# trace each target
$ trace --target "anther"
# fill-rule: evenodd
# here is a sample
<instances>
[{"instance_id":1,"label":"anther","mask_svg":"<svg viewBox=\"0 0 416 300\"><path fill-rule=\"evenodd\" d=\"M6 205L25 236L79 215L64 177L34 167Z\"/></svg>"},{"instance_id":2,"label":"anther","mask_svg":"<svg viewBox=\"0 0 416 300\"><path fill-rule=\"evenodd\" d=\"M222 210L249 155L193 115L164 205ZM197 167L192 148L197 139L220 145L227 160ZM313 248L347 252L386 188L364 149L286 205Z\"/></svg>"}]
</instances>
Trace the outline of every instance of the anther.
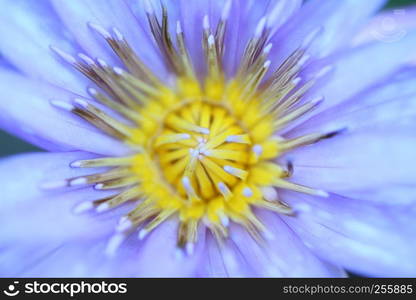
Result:
<instances>
[{"instance_id":1,"label":"anther","mask_svg":"<svg viewBox=\"0 0 416 300\"><path fill-rule=\"evenodd\" d=\"M84 185L88 183L88 180L84 177L78 177L80 178L76 178L69 181L69 185L72 186L80 186Z\"/></svg>"},{"instance_id":2,"label":"anther","mask_svg":"<svg viewBox=\"0 0 416 300\"><path fill-rule=\"evenodd\" d=\"M252 150L257 156L261 156L263 152L263 149L261 145L256 144L256 146L255 144L252 148Z\"/></svg>"},{"instance_id":3,"label":"anther","mask_svg":"<svg viewBox=\"0 0 416 300\"><path fill-rule=\"evenodd\" d=\"M58 100L51 100L50 102L53 106L70 112L76 108L71 104L70 103Z\"/></svg>"},{"instance_id":4,"label":"anther","mask_svg":"<svg viewBox=\"0 0 416 300\"><path fill-rule=\"evenodd\" d=\"M206 31L208 31L210 27L209 19L208 15L205 15L203 18L203 29Z\"/></svg>"},{"instance_id":5,"label":"anther","mask_svg":"<svg viewBox=\"0 0 416 300\"><path fill-rule=\"evenodd\" d=\"M252 189L248 188L250 187L245 187L243 190L243 195L248 198L252 197L253 196L253 192Z\"/></svg>"},{"instance_id":6,"label":"anther","mask_svg":"<svg viewBox=\"0 0 416 300\"><path fill-rule=\"evenodd\" d=\"M232 5L232 0L227 0L227 1L224 6L222 11L221 20L224 21L228 19L231 9Z\"/></svg>"},{"instance_id":7,"label":"anther","mask_svg":"<svg viewBox=\"0 0 416 300\"><path fill-rule=\"evenodd\" d=\"M232 193L226 184L222 182L219 182L218 185L217 185L220 192L224 197L227 201L231 196L232 198Z\"/></svg>"},{"instance_id":8,"label":"anther","mask_svg":"<svg viewBox=\"0 0 416 300\"><path fill-rule=\"evenodd\" d=\"M273 202L278 200L278 195L276 189L272 187L264 187L261 189L263 196L263 198L268 201Z\"/></svg>"},{"instance_id":9,"label":"anther","mask_svg":"<svg viewBox=\"0 0 416 300\"><path fill-rule=\"evenodd\" d=\"M95 65L95 64L94 60L85 54L84 53L80 53L79 52L78 57L88 65L93 66L91 65Z\"/></svg>"},{"instance_id":10,"label":"anther","mask_svg":"<svg viewBox=\"0 0 416 300\"><path fill-rule=\"evenodd\" d=\"M149 231L144 228L140 230L138 234L138 238L139 240L143 240L147 235L149 232Z\"/></svg>"},{"instance_id":11,"label":"anther","mask_svg":"<svg viewBox=\"0 0 416 300\"><path fill-rule=\"evenodd\" d=\"M73 208L73 213L76 214L81 214L93 208L94 206L92 202L81 202Z\"/></svg>"},{"instance_id":12,"label":"anther","mask_svg":"<svg viewBox=\"0 0 416 300\"><path fill-rule=\"evenodd\" d=\"M106 39L110 39L111 38L111 34L103 27L102 26L92 22L88 22L88 26L96 32Z\"/></svg>"},{"instance_id":13,"label":"anther","mask_svg":"<svg viewBox=\"0 0 416 300\"><path fill-rule=\"evenodd\" d=\"M263 32L266 24L266 17L263 17L259 22L255 30L254 36L257 38L259 38Z\"/></svg>"},{"instance_id":14,"label":"anther","mask_svg":"<svg viewBox=\"0 0 416 300\"><path fill-rule=\"evenodd\" d=\"M71 64L76 64L77 62L75 58L71 55L60 49L54 46L50 46L50 49L60 57L68 63Z\"/></svg>"},{"instance_id":15,"label":"anther","mask_svg":"<svg viewBox=\"0 0 416 300\"><path fill-rule=\"evenodd\" d=\"M110 205L107 203L101 203L103 204L99 204L96 208L95 210L100 213L103 212L104 212L110 209Z\"/></svg>"},{"instance_id":16,"label":"anther","mask_svg":"<svg viewBox=\"0 0 416 300\"><path fill-rule=\"evenodd\" d=\"M113 235L110 239L105 250L105 254L110 257L113 257L122 243L125 239L126 237L125 235L121 233L116 233L118 234Z\"/></svg>"}]
</instances>

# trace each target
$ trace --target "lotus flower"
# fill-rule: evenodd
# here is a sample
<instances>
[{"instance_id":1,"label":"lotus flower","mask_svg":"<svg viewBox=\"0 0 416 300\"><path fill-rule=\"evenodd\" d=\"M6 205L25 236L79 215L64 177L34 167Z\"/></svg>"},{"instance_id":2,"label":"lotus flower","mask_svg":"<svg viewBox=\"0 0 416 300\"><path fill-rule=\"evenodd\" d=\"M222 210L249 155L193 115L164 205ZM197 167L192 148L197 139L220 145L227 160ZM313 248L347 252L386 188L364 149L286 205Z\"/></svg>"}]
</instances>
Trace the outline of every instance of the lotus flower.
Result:
<instances>
[{"instance_id":1,"label":"lotus flower","mask_svg":"<svg viewBox=\"0 0 416 300\"><path fill-rule=\"evenodd\" d=\"M415 55L416 35L411 26L400 27L400 19L414 20L413 9L393 18L395 27L384 26L385 14L373 19L386 1L284 0L257 1L241 0L142 1L136 0L2 1L0 16L0 72L1 104L0 123L2 128L49 152L16 155L0 161L1 191L0 275L4 276L67 277L329 277L346 276L346 270L369 276L414 276L416 272L415 170L416 71L412 65Z\"/></svg>"}]
</instances>

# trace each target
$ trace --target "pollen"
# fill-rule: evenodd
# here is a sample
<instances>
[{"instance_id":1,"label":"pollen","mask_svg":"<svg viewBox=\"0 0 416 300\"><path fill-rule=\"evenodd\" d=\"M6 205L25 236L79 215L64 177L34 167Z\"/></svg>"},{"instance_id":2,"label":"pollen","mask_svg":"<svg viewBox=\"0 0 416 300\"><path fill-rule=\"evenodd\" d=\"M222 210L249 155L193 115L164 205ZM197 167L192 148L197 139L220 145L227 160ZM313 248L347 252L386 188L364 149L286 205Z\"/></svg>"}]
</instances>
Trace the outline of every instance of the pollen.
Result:
<instances>
[{"instance_id":1,"label":"pollen","mask_svg":"<svg viewBox=\"0 0 416 300\"><path fill-rule=\"evenodd\" d=\"M180 22L176 22L176 36L171 34L167 9L162 6L160 17L149 3L146 11L150 30L173 80L166 82L141 60L118 29L109 29L90 23L90 28L103 38L123 63L123 67L112 67L101 59L93 59L84 54L77 54L79 59L52 46L53 51L92 81L93 86L87 89L91 99L74 99L71 103L53 100L52 105L77 115L107 134L130 146L133 154L125 157L107 157L73 162L70 167L79 168L106 167L106 172L66 179L65 186L94 185L95 189L119 191L115 196L81 204L74 209L78 214L89 209L101 213L129 202L136 203L135 207L119 220L114 237L109 242L107 252L112 254L124 238L135 232L139 239L143 239L160 224L173 217L179 221L177 246L189 253L197 242L199 228L208 228L219 243L227 239L230 221L242 225L258 242L267 236L267 229L256 216L256 207L270 210L280 214L295 216L296 212L279 198L279 190L284 189L325 197L326 191L300 185L289 180L293 169L290 161L282 162L281 157L291 150L335 136L338 132L308 134L290 139L281 134L285 128L319 106L323 99L308 99L305 95L331 68L327 66L317 70L315 77L304 79L300 74L309 57L308 47L320 30L313 30L302 45L274 70L270 70L272 64L268 57L271 51L270 32L266 20L262 19L247 45L235 74L230 76L223 70L229 10L231 1L227 1L215 28L211 28L208 17L204 17L201 27L203 54L206 70L202 73L196 69L188 51L187 41Z\"/></svg>"}]
</instances>

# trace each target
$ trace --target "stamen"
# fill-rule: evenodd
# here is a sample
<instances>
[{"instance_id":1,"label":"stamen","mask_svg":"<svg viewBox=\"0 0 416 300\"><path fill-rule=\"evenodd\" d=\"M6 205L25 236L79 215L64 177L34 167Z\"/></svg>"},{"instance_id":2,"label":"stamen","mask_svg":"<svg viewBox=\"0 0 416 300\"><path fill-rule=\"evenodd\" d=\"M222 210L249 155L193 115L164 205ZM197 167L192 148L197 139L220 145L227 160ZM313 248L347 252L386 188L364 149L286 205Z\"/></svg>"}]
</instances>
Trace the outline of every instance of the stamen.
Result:
<instances>
[{"instance_id":1,"label":"stamen","mask_svg":"<svg viewBox=\"0 0 416 300\"><path fill-rule=\"evenodd\" d=\"M71 55L60 49L54 46L50 46L50 49L56 54L69 64L74 65L77 63L75 58Z\"/></svg>"},{"instance_id":2,"label":"stamen","mask_svg":"<svg viewBox=\"0 0 416 300\"><path fill-rule=\"evenodd\" d=\"M179 141L191 139L191 135L183 133L179 134L170 134L159 136L156 140L155 146L158 147L165 144L174 143L181 142Z\"/></svg>"},{"instance_id":3,"label":"stamen","mask_svg":"<svg viewBox=\"0 0 416 300\"><path fill-rule=\"evenodd\" d=\"M277 187L291 190L302 193L318 196L326 198L330 195L326 192L322 190L318 190L307 187L297 184L287 181L278 179L273 182L273 185Z\"/></svg>"},{"instance_id":4,"label":"stamen","mask_svg":"<svg viewBox=\"0 0 416 300\"><path fill-rule=\"evenodd\" d=\"M94 203L99 203L95 210L98 212L103 212L131 200L137 199L141 194L140 190L137 188L131 188L113 197L111 197L104 199L94 201Z\"/></svg>"},{"instance_id":5,"label":"stamen","mask_svg":"<svg viewBox=\"0 0 416 300\"><path fill-rule=\"evenodd\" d=\"M118 249L125 239L126 237L126 235L121 233L116 233L118 234L113 235L110 239L105 250L105 254L110 257L113 257L116 253Z\"/></svg>"},{"instance_id":6,"label":"stamen","mask_svg":"<svg viewBox=\"0 0 416 300\"><path fill-rule=\"evenodd\" d=\"M119 158L113 157L109 157L111 158L102 158L86 160L81 160L75 161L70 164L70 166L76 168L80 167L82 168L89 167L87 168L96 167L113 167L126 166L130 166L134 161L134 157L123 157Z\"/></svg>"},{"instance_id":7,"label":"stamen","mask_svg":"<svg viewBox=\"0 0 416 300\"><path fill-rule=\"evenodd\" d=\"M253 192L249 187L245 187L243 190L243 194L244 196L249 198L253 196Z\"/></svg>"},{"instance_id":8,"label":"stamen","mask_svg":"<svg viewBox=\"0 0 416 300\"><path fill-rule=\"evenodd\" d=\"M223 167L226 172L243 180L245 180L247 178L248 174L248 172L244 170L230 166L227 165Z\"/></svg>"},{"instance_id":9,"label":"stamen","mask_svg":"<svg viewBox=\"0 0 416 300\"><path fill-rule=\"evenodd\" d=\"M273 202L278 200L278 195L276 189L272 187L263 187L261 189L264 199L268 201Z\"/></svg>"},{"instance_id":10,"label":"stamen","mask_svg":"<svg viewBox=\"0 0 416 300\"><path fill-rule=\"evenodd\" d=\"M224 197L227 200L229 200L233 195L231 191L225 183L221 182L218 183L218 188L220 192Z\"/></svg>"},{"instance_id":11,"label":"stamen","mask_svg":"<svg viewBox=\"0 0 416 300\"><path fill-rule=\"evenodd\" d=\"M195 200L200 201L200 199L197 195L191 183L189 178L187 177L183 177L182 179L182 183L185 189L188 196L188 198L190 201Z\"/></svg>"},{"instance_id":12,"label":"stamen","mask_svg":"<svg viewBox=\"0 0 416 300\"><path fill-rule=\"evenodd\" d=\"M80 203L74 207L73 212L75 214L81 214L87 211L92 209L94 206L92 202L82 202Z\"/></svg>"},{"instance_id":13,"label":"stamen","mask_svg":"<svg viewBox=\"0 0 416 300\"><path fill-rule=\"evenodd\" d=\"M100 25L92 22L88 22L88 26L96 32L106 39L110 39L111 38L111 34L105 29Z\"/></svg>"},{"instance_id":14,"label":"stamen","mask_svg":"<svg viewBox=\"0 0 416 300\"><path fill-rule=\"evenodd\" d=\"M43 188L59 188L92 185L98 190L114 190L114 195L91 202L81 202L72 209L75 214L93 209L97 212L104 212L132 201L137 201L136 206L121 218L115 229L117 233L110 239L106 248L107 255L113 256L127 235L139 228L138 238L143 239L155 228L175 214L180 221L177 241L180 255L192 255L197 241L199 223L204 222L220 244L228 235L228 227L231 220L242 225L258 243L264 243L264 238L271 238L271 234L254 214L255 205L285 215L294 216L292 208L279 200L277 189L285 189L327 198L328 193L288 181L294 170L290 162L286 167L278 164L278 159L284 152L328 138L335 137L342 130L326 133L314 133L286 140L277 134L282 129L288 130L303 116L317 107L323 101L322 97L308 101L305 96L315 84L333 70L333 66L323 66L310 76L303 75L303 70L310 59L309 48L323 28L318 28L311 31L299 47L288 56L280 66L270 72L271 61L267 59L273 46L269 41L276 28L272 28L285 5L278 3L259 21L252 36L246 44L241 62L233 78L225 74L224 53L227 46L226 33L233 1L226 0L216 21L206 14L202 21L202 44L205 56L207 73L197 76L187 43L183 24L178 20L172 37L167 9L162 2L162 16L158 17L150 1L143 0L150 29L169 74L168 78L161 80L134 51L118 28L108 29L98 24L88 23L89 28L105 39L122 64L114 66L100 58L94 59L83 53L73 56L55 47L51 47L52 51L96 84L87 90L93 101L77 98L70 103L58 100L49 101L54 107L76 114L105 133L129 145L136 152L133 156L89 159L71 162L70 167L106 168L100 173L46 182Z\"/></svg>"},{"instance_id":15,"label":"stamen","mask_svg":"<svg viewBox=\"0 0 416 300\"><path fill-rule=\"evenodd\" d=\"M246 144L251 144L250 139L248 135L244 134L245 135L231 135L226 138L226 141L229 142L239 143Z\"/></svg>"}]
</instances>

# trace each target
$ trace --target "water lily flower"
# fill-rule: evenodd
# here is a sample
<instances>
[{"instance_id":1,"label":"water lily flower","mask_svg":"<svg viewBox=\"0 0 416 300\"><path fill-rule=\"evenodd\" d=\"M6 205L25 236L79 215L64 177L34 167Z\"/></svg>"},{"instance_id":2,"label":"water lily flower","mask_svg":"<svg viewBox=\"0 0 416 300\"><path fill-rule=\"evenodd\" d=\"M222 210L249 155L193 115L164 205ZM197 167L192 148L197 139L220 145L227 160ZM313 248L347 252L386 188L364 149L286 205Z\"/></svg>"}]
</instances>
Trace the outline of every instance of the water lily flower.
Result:
<instances>
[{"instance_id":1,"label":"water lily flower","mask_svg":"<svg viewBox=\"0 0 416 300\"><path fill-rule=\"evenodd\" d=\"M369 276L411 276L416 274L415 168L416 124L416 71L410 62L415 58L416 34L409 26L405 31L385 31L370 21L386 3L382 0L357 1L353 0L197 0L169 1L131 0L27 1L3 0L0 13L0 124L2 128L47 151L13 156L0 160L1 203L0 272L1 276L78 276L141 277L148 276L215 277L230 276L253 277L329 277L346 276L346 270Z\"/></svg>"}]
</instances>

